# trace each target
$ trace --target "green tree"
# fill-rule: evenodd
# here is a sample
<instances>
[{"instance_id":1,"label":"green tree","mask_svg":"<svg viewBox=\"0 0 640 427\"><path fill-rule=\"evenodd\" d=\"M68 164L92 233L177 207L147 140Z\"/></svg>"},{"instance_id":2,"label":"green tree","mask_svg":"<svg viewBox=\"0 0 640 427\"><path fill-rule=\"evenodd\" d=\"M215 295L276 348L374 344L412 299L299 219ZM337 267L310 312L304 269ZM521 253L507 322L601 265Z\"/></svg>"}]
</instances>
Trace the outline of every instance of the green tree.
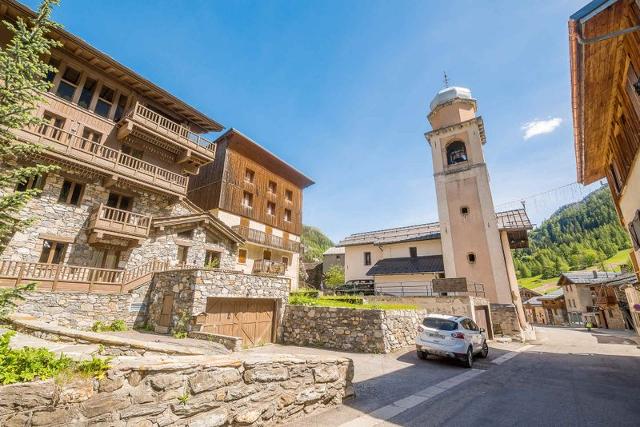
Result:
<instances>
[{"instance_id":1,"label":"green tree","mask_svg":"<svg viewBox=\"0 0 640 427\"><path fill-rule=\"evenodd\" d=\"M338 265L334 265L328 269L324 276L324 285L329 288L332 288L345 283L345 278L344 269Z\"/></svg>"},{"instance_id":2,"label":"green tree","mask_svg":"<svg viewBox=\"0 0 640 427\"><path fill-rule=\"evenodd\" d=\"M0 188L11 189L27 182L29 178L53 171L57 167L33 163L32 159L36 158L42 147L17 140L13 131L27 127L34 127L41 123L41 119L33 115L42 97L42 93L52 87L46 76L56 70L45 61L53 47L59 46L58 42L46 37L48 32L56 25L49 20L52 8L59 0L43 0L34 18L23 19L19 17L15 22L2 21L12 35L11 39L6 46L0 48L0 161L5 167L0 172ZM15 232L27 226L33 219L20 217L20 212L29 200L41 191L37 189L16 189L16 191L9 191L0 196L0 252L3 251L7 242Z\"/></svg>"}]
</instances>

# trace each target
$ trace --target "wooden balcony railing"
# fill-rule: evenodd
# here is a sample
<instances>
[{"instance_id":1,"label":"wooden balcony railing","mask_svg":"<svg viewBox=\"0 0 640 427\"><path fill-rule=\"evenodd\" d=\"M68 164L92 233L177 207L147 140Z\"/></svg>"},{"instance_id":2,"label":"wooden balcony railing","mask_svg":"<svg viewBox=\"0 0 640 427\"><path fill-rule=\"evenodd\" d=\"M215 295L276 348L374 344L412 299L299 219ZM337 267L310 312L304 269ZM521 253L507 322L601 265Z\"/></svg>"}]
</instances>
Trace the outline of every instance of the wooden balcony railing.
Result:
<instances>
[{"instance_id":1,"label":"wooden balcony railing","mask_svg":"<svg viewBox=\"0 0 640 427\"><path fill-rule=\"evenodd\" d=\"M279 262L270 260L266 260L255 260L253 266L252 273L264 273L280 275L284 275L286 271L286 264Z\"/></svg>"},{"instance_id":2,"label":"wooden balcony railing","mask_svg":"<svg viewBox=\"0 0 640 427\"><path fill-rule=\"evenodd\" d=\"M0 262L0 287L15 287L36 281L38 291L61 291L107 293L122 293L150 281L154 273L169 270L189 268L198 268L194 266L175 266L166 261L154 260L130 270L109 269L61 264L52 264L6 260Z\"/></svg>"},{"instance_id":3,"label":"wooden balcony railing","mask_svg":"<svg viewBox=\"0 0 640 427\"><path fill-rule=\"evenodd\" d=\"M28 130L24 131L36 138L32 142L39 143L55 153L62 154L66 158L74 160L83 164L92 166L102 171L111 171L151 185L157 188L168 190L173 193L185 195L188 183L187 177L162 168L119 151L81 137L51 125L39 125L35 132Z\"/></svg>"},{"instance_id":4,"label":"wooden balcony railing","mask_svg":"<svg viewBox=\"0 0 640 427\"><path fill-rule=\"evenodd\" d=\"M125 115L122 120L131 120L164 136L169 138L174 141L191 149L203 148L209 151L209 155L213 157L215 153L215 144L200 135L193 132L186 127L169 119L137 102Z\"/></svg>"},{"instance_id":5,"label":"wooden balcony railing","mask_svg":"<svg viewBox=\"0 0 640 427\"><path fill-rule=\"evenodd\" d=\"M610 305L616 305L617 303L617 299L615 296L609 295L605 295L607 296L597 296L596 299L596 304L601 306Z\"/></svg>"},{"instance_id":6,"label":"wooden balcony railing","mask_svg":"<svg viewBox=\"0 0 640 427\"><path fill-rule=\"evenodd\" d=\"M251 242L278 249L282 249L291 252L299 252L300 247L299 242L284 239L278 236L276 236L244 226L233 226L232 229L249 241Z\"/></svg>"},{"instance_id":7,"label":"wooden balcony railing","mask_svg":"<svg viewBox=\"0 0 640 427\"><path fill-rule=\"evenodd\" d=\"M136 238L148 236L151 223L151 216L139 214L124 210L108 207L101 203L91 214L89 222L89 229L92 231L100 231L128 235Z\"/></svg>"}]
</instances>

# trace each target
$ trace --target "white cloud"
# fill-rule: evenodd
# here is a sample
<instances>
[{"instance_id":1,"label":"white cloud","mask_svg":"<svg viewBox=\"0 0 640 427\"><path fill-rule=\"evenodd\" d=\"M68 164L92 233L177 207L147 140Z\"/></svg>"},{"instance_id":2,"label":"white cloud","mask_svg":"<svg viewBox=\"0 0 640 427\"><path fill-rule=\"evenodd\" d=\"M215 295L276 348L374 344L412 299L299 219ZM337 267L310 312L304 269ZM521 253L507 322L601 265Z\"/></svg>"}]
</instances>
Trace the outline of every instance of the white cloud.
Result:
<instances>
[{"instance_id":1,"label":"white cloud","mask_svg":"<svg viewBox=\"0 0 640 427\"><path fill-rule=\"evenodd\" d=\"M561 118L556 117L546 120L535 120L524 124L521 128L524 132L523 139L527 140L535 136L550 133L554 131L562 122Z\"/></svg>"}]
</instances>

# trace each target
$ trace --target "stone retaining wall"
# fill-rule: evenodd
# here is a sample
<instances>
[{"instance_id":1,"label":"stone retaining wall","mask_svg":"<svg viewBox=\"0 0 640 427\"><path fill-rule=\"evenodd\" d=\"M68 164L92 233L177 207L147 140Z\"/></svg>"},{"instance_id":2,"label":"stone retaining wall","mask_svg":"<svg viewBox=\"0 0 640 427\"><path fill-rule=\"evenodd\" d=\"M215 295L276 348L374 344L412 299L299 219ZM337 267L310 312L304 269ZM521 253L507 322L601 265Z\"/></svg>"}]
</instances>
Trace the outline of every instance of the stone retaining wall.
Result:
<instances>
[{"instance_id":1,"label":"stone retaining wall","mask_svg":"<svg viewBox=\"0 0 640 427\"><path fill-rule=\"evenodd\" d=\"M328 406L340 404L344 398L352 393L353 364L349 358L301 358L277 355L267 358L241 360L218 356L175 357L169 361L156 361L140 358L133 361L114 364L105 377L101 380L82 378L63 381L49 380L0 386L0 425L12 426L106 425L111 426L150 426L187 425L191 426L268 425L290 420Z\"/></svg>"},{"instance_id":2,"label":"stone retaining wall","mask_svg":"<svg viewBox=\"0 0 640 427\"><path fill-rule=\"evenodd\" d=\"M238 351L242 350L243 339L240 337L231 336L200 331L190 331L187 337L207 341L221 344L227 349L233 351Z\"/></svg>"},{"instance_id":3,"label":"stone retaining wall","mask_svg":"<svg viewBox=\"0 0 640 427\"><path fill-rule=\"evenodd\" d=\"M44 322L55 323L62 326L88 330L97 320L108 324L116 320L123 320L130 328L135 324L143 323L142 317L136 308L133 312L131 305L138 298L132 294L104 294L77 292L60 292L36 291L24 294L25 300L20 302L17 309L19 313L33 316ZM135 290L142 295L146 295L146 285L143 289Z\"/></svg>"},{"instance_id":4,"label":"stone retaining wall","mask_svg":"<svg viewBox=\"0 0 640 427\"><path fill-rule=\"evenodd\" d=\"M371 353L388 353L404 347L414 346L417 326L427 314L425 310L380 310L341 308L317 307L287 305L284 313L282 341L286 344L309 346L315 346L347 351Z\"/></svg>"},{"instance_id":5,"label":"stone retaining wall","mask_svg":"<svg viewBox=\"0 0 640 427\"><path fill-rule=\"evenodd\" d=\"M512 304L491 304L490 308L494 331L494 336L507 336L522 339L522 332L519 325L516 307Z\"/></svg>"}]
</instances>

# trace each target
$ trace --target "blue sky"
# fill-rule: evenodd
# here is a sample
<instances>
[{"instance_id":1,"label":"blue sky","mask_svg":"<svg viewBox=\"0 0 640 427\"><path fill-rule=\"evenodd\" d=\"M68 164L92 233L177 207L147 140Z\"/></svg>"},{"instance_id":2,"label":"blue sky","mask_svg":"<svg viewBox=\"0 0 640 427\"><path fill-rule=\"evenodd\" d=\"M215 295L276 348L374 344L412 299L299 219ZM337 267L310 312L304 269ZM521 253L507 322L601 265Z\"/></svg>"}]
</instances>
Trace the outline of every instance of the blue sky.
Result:
<instances>
[{"instance_id":1,"label":"blue sky","mask_svg":"<svg viewBox=\"0 0 640 427\"><path fill-rule=\"evenodd\" d=\"M184 1L64 0L53 16L64 27L225 125L242 131L317 181L304 194L304 223L322 228L334 241L355 232L438 220L430 151L423 135L430 128L426 118L429 102L442 85L442 74L445 69L452 84L471 88L485 122L487 140L485 151L496 205L576 181L571 124L567 17L588 2L584 0L556 0L547 2L407 1ZM530 215L538 223L560 204L585 192L573 188L531 203ZM528 122L530 132L554 130L524 139ZM29 0L27 4L34 8L38 1Z\"/></svg>"}]
</instances>

